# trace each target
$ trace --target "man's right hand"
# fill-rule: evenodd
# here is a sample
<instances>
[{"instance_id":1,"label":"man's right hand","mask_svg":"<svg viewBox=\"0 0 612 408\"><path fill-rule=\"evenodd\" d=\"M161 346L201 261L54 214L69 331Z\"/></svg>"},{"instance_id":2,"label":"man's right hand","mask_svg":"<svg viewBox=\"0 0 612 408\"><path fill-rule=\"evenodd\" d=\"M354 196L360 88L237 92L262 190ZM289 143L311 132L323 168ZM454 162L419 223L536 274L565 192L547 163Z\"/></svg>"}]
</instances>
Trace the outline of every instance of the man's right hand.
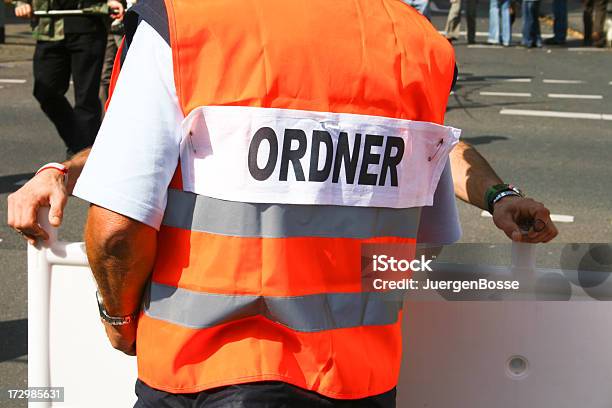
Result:
<instances>
[{"instance_id":1,"label":"man's right hand","mask_svg":"<svg viewBox=\"0 0 612 408\"><path fill-rule=\"evenodd\" d=\"M29 4L25 3L21 3L15 7L15 14L17 17L26 18L31 18L32 16L32 6Z\"/></svg>"},{"instance_id":2,"label":"man's right hand","mask_svg":"<svg viewBox=\"0 0 612 408\"><path fill-rule=\"evenodd\" d=\"M64 175L60 172L53 169L48 169L35 176L16 192L8 196L8 225L14 229L19 233L31 244L35 244L37 239L48 240L48 233L37 223L37 214L40 207L50 207L49 217L49 221L52 226L58 227L61 223L63 215L63 210L67 202L68 194L64 182Z\"/></svg>"}]
</instances>

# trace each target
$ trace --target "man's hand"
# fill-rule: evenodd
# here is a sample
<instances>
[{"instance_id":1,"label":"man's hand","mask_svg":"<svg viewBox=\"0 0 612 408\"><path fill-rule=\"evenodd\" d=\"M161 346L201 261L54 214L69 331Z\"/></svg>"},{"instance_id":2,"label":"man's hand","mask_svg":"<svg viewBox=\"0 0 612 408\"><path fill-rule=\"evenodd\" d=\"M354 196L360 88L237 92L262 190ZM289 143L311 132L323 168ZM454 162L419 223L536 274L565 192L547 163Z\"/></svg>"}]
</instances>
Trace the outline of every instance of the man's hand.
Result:
<instances>
[{"instance_id":1,"label":"man's hand","mask_svg":"<svg viewBox=\"0 0 612 408\"><path fill-rule=\"evenodd\" d=\"M119 350L128 355L132 356L136 355L136 342L137 320L129 324L118 326L114 326L104 321L103 322L107 336L111 344L115 349Z\"/></svg>"},{"instance_id":2,"label":"man's hand","mask_svg":"<svg viewBox=\"0 0 612 408\"><path fill-rule=\"evenodd\" d=\"M30 244L35 244L37 239L48 240L48 233L41 228L37 221L37 213L40 207L50 207L49 217L49 221L52 226L58 227L61 223L63 215L63 210L67 202L68 194L64 182L64 176L61 172L51 169L40 173L27 182L23 187L16 192L8 196L8 225L24 236Z\"/></svg>"},{"instance_id":3,"label":"man's hand","mask_svg":"<svg viewBox=\"0 0 612 408\"><path fill-rule=\"evenodd\" d=\"M514 241L533 243L548 242L558 235L558 231L550 217L550 211L542 204L532 199L514 196L507 196L498 201L495 205L493 211L493 221L498 228L504 231L507 236Z\"/></svg>"},{"instance_id":4,"label":"man's hand","mask_svg":"<svg viewBox=\"0 0 612 408\"><path fill-rule=\"evenodd\" d=\"M125 9L122 3L118 1L114 0L110 0L106 2L108 6L111 10L112 11L110 15L112 19L118 20L122 20L124 16L125 12Z\"/></svg>"},{"instance_id":5,"label":"man's hand","mask_svg":"<svg viewBox=\"0 0 612 408\"><path fill-rule=\"evenodd\" d=\"M31 18L32 16L32 6L29 4L25 3L21 3L15 7L15 14L17 17L24 18Z\"/></svg>"}]
</instances>

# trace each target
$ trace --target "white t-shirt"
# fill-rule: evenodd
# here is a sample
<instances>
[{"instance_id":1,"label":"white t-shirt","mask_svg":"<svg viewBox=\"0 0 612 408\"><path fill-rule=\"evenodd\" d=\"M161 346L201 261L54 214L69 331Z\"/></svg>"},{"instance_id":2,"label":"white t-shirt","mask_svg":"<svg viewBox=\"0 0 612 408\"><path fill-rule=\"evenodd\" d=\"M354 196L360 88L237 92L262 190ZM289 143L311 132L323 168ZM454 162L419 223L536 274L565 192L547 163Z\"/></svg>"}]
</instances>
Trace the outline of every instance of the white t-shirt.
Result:
<instances>
[{"instance_id":1,"label":"white t-shirt","mask_svg":"<svg viewBox=\"0 0 612 408\"><path fill-rule=\"evenodd\" d=\"M181 139L181 125L184 119L178 100L174 84L172 54L170 47L150 25L143 21L139 24L122 67L111 101L91 153L73 192L75 196L158 229L162 221L167 199L167 189L178 164ZM425 207L422 213L418 241L428 243L450 243L458 240L461 234L455 201L449 162L447 162L434 197L434 207Z\"/></svg>"}]
</instances>

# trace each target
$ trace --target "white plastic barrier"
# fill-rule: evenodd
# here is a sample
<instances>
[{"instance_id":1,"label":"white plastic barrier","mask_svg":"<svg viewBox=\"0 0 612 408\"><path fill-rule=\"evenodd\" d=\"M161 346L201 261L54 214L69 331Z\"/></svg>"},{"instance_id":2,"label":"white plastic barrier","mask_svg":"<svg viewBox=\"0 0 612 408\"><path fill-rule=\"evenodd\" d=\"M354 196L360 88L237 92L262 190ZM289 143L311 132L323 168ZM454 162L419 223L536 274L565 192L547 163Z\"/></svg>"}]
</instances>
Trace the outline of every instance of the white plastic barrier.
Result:
<instances>
[{"instance_id":1,"label":"white plastic barrier","mask_svg":"<svg viewBox=\"0 0 612 408\"><path fill-rule=\"evenodd\" d=\"M405 303L404 350L401 376L398 388L398 407L461 408L610 408L612 403L612 306L607 301L561 302L509 301L505 302L413 301ZM29 386L59 386L65 388L65 401L52 406L83 408L131 407L135 399L133 388L136 377L136 360L111 348L100 323L94 294L95 285L88 266L83 244L59 242L44 213L40 216L41 223L52 235L47 247L28 247L28 366ZM535 254L533 245L513 245L512 266L507 273L515 275L534 274ZM52 404L32 403L31 407L48 407Z\"/></svg>"},{"instance_id":2,"label":"white plastic barrier","mask_svg":"<svg viewBox=\"0 0 612 408\"><path fill-rule=\"evenodd\" d=\"M135 401L134 386L136 376L136 359L123 354L110 346L100 322L95 294L96 287L88 263L83 243L66 243L57 240L57 231L48 224L48 210L39 214L39 222L52 235L45 248L28 245L28 387L64 387L64 402L51 403L31 402L29 406L35 408L60 407L89 408L132 407Z\"/></svg>"}]
</instances>

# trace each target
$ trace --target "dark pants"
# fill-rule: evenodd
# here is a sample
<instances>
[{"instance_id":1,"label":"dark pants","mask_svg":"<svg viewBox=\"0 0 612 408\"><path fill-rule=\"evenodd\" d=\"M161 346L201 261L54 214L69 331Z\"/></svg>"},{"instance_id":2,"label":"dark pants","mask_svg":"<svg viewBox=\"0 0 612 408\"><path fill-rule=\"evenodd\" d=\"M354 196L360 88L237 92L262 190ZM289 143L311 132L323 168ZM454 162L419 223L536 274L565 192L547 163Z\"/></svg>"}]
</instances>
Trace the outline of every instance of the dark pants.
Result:
<instances>
[{"instance_id":1,"label":"dark pants","mask_svg":"<svg viewBox=\"0 0 612 408\"><path fill-rule=\"evenodd\" d=\"M526 1L524 0L522 8L523 17L522 44L531 47L541 47L541 37L539 19L539 11L540 1Z\"/></svg>"},{"instance_id":2,"label":"dark pants","mask_svg":"<svg viewBox=\"0 0 612 408\"><path fill-rule=\"evenodd\" d=\"M467 38L469 43L475 43L476 23L477 0L458 0L452 4L448 15L445 29L447 37L453 39L458 39L460 30L461 18L461 10L464 6L466 10L467 30Z\"/></svg>"},{"instance_id":3,"label":"dark pants","mask_svg":"<svg viewBox=\"0 0 612 408\"><path fill-rule=\"evenodd\" d=\"M103 106L107 102L109 95L109 90L115 58L123 37L115 34L108 34L101 79L100 96Z\"/></svg>"},{"instance_id":4,"label":"dark pants","mask_svg":"<svg viewBox=\"0 0 612 408\"><path fill-rule=\"evenodd\" d=\"M172 394L154 389L138 380L135 387L138 400L133 408L395 408L395 389L386 393L359 400L338 400L325 397L282 382L258 382L217 388L193 394Z\"/></svg>"},{"instance_id":5,"label":"dark pants","mask_svg":"<svg viewBox=\"0 0 612 408\"><path fill-rule=\"evenodd\" d=\"M554 39L559 42L565 42L568 24L568 19L567 0L553 0L553 4L554 26L553 24Z\"/></svg>"},{"instance_id":6,"label":"dark pants","mask_svg":"<svg viewBox=\"0 0 612 408\"><path fill-rule=\"evenodd\" d=\"M590 43L593 33L596 33L597 40L603 37L604 29L604 25L606 17L608 0L585 0L585 6L583 15L584 29L584 39L585 43Z\"/></svg>"},{"instance_id":7,"label":"dark pants","mask_svg":"<svg viewBox=\"0 0 612 408\"><path fill-rule=\"evenodd\" d=\"M100 78L106 43L106 32L100 32L77 34L65 34L65 38L60 41L38 41L36 45L33 62L34 78L34 95L40 104L43 111L53 123L65 144L69 154L77 152L93 144L101 122L101 107L99 96ZM74 83L75 105L71 106L65 95L68 89L71 75Z\"/></svg>"}]
</instances>

